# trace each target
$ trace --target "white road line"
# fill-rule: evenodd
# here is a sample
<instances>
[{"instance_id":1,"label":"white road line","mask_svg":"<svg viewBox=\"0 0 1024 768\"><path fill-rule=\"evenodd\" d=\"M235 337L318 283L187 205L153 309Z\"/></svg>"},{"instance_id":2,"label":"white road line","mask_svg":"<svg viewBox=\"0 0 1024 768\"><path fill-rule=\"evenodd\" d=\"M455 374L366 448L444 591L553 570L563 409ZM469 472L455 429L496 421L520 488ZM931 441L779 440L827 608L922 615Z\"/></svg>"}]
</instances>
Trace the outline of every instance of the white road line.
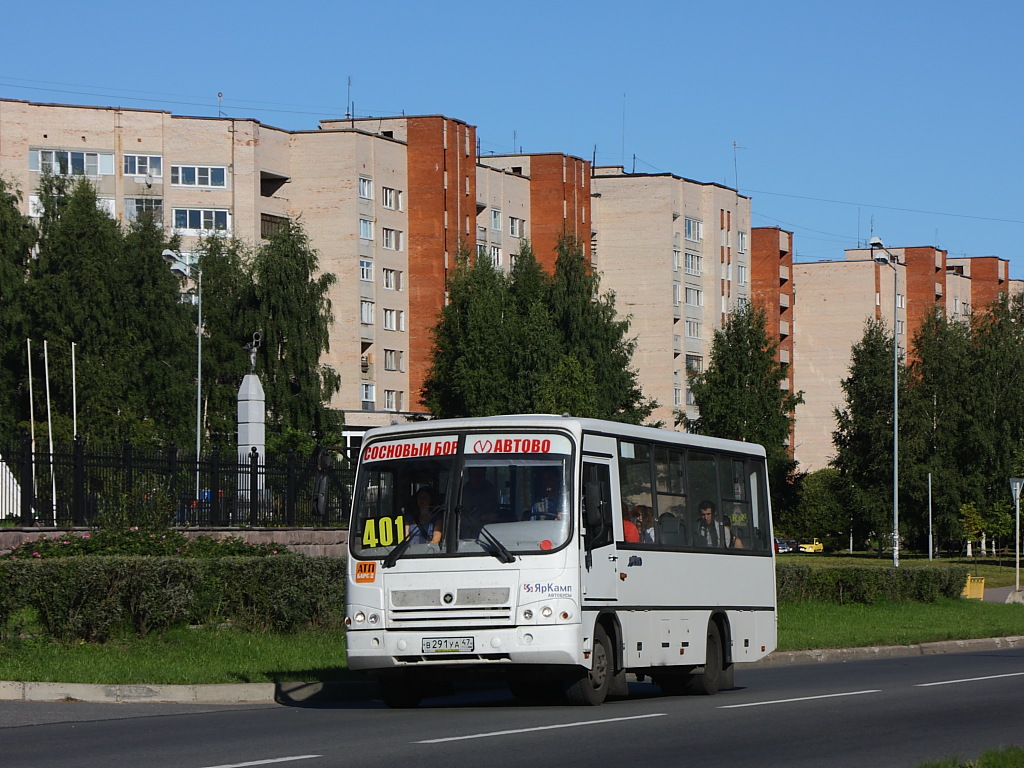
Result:
<instances>
[{"instance_id":1,"label":"white road line","mask_svg":"<svg viewBox=\"0 0 1024 768\"><path fill-rule=\"evenodd\" d=\"M270 759L232 764L228 764L206 767L209 768L246 768L250 766L256 766L318 758L322 757L322 755L301 755L299 756L294 756Z\"/></svg>"},{"instance_id":2,"label":"white road line","mask_svg":"<svg viewBox=\"0 0 1024 768\"><path fill-rule=\"evenodd\" d=\"M816 700L859 695L875 693L881 692L880 689L858 691L815 696L794 698L790 699L776 700L743 704L722 706L717 708L724 709L741 708L759 706Z\"/></svg>"},{"instance_id":3,"label":"white road line","mask_svg":"<svg viewBox=\"0 0 1024 768\"><path fill-rule=\"evenodd\" d=\"M516 734L527 733L556 729L579 727L667 716L667 713L655 713L651 714L589 721L584 721L519 729L515 729L481 733L462 736L450 737L412 742L418 744L432 744Z\"/></svg>"},{"instance_id":4,"label":"white road line","mask_svg":"<svg viewBox=\"0 0 1024 768\"><path fill-rule=\"evenodd\" d=\"M1006 678L1024 675L1024 672L1012 673L971 678L935 682L922 684L919 684L915 687L927 687L952 684Z\"/></svg>"}]
</instances>

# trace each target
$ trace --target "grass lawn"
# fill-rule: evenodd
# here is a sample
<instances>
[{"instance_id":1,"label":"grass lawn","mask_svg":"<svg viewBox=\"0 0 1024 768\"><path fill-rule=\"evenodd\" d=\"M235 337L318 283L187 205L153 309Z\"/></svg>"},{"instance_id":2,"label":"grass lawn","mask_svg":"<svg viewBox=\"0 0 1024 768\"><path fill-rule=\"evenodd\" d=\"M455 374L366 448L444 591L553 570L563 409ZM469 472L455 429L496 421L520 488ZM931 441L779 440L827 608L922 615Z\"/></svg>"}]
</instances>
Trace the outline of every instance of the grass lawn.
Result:
<instances>
[{"instance_id":1,"label":"grass lawn","mask_svg":"<svg viewBox=\"0 0 1024 768\"><path fill-rule=\"evenodd\" d=\"M929 562L926 556L901 552L900 567L916 567L961 565L969 567L971 576L979 576L985 578L985 588L1012 586L1015 584L1016 574L1014 554L1011 550L1010 555L997 558L990 556L975 559L965 558L936 558ZM808 565L812 567L835 567L852 566L875 567L892 567L891 551L881 558L876 554L855 552L851 554L821 554L793 553L777 555L777 563L791 563Z\"/></svg>"}]
</instances>

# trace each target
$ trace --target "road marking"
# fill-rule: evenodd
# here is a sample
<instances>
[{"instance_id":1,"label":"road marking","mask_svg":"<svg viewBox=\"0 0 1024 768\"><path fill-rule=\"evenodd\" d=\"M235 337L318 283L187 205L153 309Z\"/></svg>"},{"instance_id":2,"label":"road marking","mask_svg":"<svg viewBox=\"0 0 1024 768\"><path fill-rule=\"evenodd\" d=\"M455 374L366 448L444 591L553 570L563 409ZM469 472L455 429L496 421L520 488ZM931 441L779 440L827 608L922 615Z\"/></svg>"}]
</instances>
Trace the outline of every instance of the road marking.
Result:
<instances>
[{"instance_id":1,"label":"road marking","mask_svg":"<svg viewBox=\"0 0 1024 768\"><path fill-rule=\"evenodd\" d=\"M788 699L749 703L745 704L729 705L718 707L720 709L742 708L749 707L798 702L833 698L860 695L882 692L879 689L866 690L823 695Z\"/></svg>"},{"instance_id":2,"label":"road marking","mask_svg":"<svg viewBox=\"0 0 1024 768\"><path fill-rule=\"evenodd\" d=\"M579 727L652 718L666 716L668 713L655 713L651 714L589 721L584 721L519 729L514 729L435 739L412 742L418 744L432 744L516 734L558 729Z\"/></svg>"},{"instance_id":3,"label":"road marking","mask_svg":"<svg viewBox=\"0 0 1024 768\"><path fill-rule=\"evenodd\" d=\"M250 766L256 766L295 761L318 758L322 757L322 755L302 755L247 762L214 766L210 766L206 768L246 768Z\"/></svg>"},{"instance_id":4,"label":"road marking","mask_svg":"<svg viewBox=\"0 0 1024 768\"><path fill-rule=\"evenodd\" d=\"M935 682L922 684L919 684L915 687L927 687L952 684L1006 678L1024 675L1024 672L1012 673L971 678Z\"/></svg>"}]
</instances>

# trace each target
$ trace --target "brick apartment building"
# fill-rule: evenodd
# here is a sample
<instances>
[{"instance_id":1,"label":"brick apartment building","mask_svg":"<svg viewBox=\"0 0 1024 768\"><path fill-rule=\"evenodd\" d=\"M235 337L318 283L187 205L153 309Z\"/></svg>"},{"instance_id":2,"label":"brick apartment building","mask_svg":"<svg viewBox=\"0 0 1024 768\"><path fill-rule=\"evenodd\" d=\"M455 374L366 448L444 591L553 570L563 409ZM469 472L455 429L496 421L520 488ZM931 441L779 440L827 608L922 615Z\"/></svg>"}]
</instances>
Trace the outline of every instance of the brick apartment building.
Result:
<instances>
[{"instance_id":1,"label":"brick apartment building","mask_svg":"<svg viewBox=\"0 0 1024 768\"><path fill-rule=\"evenodd\" d=\"M687 384L687 370L702 371L710 355L714 331L721 328L728 313L751 298L750 199L725 186L699 182L673 175L627 173L619 166L595 168L592 181L593 205L592 261L602 277L602 289L615 292L618 312L631 318L631 332L637 342L633 360L645 395L660 403L652 418L672 428L677 408L693 418L696 414Z\"/></svg>"}]
</instances>

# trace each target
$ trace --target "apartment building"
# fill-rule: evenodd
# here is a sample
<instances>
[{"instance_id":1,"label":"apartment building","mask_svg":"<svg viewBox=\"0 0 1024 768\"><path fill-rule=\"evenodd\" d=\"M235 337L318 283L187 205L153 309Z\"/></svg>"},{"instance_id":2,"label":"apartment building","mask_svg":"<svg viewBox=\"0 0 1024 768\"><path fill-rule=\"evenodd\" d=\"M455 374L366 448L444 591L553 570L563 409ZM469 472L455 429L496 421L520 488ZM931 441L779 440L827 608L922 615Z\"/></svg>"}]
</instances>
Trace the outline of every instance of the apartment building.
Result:
<instances>
[{"instance_id":1,"label":"apartment building","mask_svg":"<svg viewBox=\"0 0 1024 768\"><path fill-rule=\"evenodd\" d=\"M859 248L846 250L846 260L793 264L793 281L798 298L799 330L794 335L794 387L804 392L804 404L798 407L794 438L795 456L804 472L825 467L835 451L831 439L835 426L834 409L845 407L840 381L849 375L851 347L862 339L866 319L879 319L891 330L894 320L901 357L906 361L913 339L925 318L938 308L951 317L965 317L975 308L984 306L1001 293L1019 292L1018 282L1007 279L1008 261L994 257L949 258L945 250L927 246L875 250Z\"/></svg>"},{"instance_id":2,"label":"apartment building","mask_svg":"<svg viewBox=\"0 0 1024 768\"><path fill-rule=\"evenodd\" d=\"M595 168L591 184L593 200L592 261L602 280L602 289L615 292L618 312L631 318L631 333L638 341L633 360L644 394L660 403L652 418L672 427L676 410L697 416L687 383L688 371L701 372L709 358L714 331L721 328L729 311L751 299L750 200L730 188L714 184L698 182L671 174L627 174L621 166Z\"/></svg>"},{"instance_id":3,"label":"apartment building","mask_svg":"<svg viewBox=\"0 0 1024 768\"><path fill-rule=\"evenodd\" d=\"M300 217L320 258L320 269L338 276L330 295L335 319L325 360L341 374L342 388L331 405L346 412L346 423L356 440L363 429L422 411L419 394L428 371L432 328L444 303L447 274L461 245L487 253L503 268L511 267L523 238L530 237L543 264L553 268L555 244L563 232L589 235L589 163L561 154L507 156L478 163L475 126L440 115L321 121L316 129L290 132L249 119L180 117L165 111L62 105L0 99L0 172L25 192L24 213L39 215L37 187L42 172L85 176L95 184L101 207L116 219L130 221L143 210L153 211L168 229L181 235L186 260L201 236L224 233L254 245L285 221Z\"/></svg>"}]
</instances>

